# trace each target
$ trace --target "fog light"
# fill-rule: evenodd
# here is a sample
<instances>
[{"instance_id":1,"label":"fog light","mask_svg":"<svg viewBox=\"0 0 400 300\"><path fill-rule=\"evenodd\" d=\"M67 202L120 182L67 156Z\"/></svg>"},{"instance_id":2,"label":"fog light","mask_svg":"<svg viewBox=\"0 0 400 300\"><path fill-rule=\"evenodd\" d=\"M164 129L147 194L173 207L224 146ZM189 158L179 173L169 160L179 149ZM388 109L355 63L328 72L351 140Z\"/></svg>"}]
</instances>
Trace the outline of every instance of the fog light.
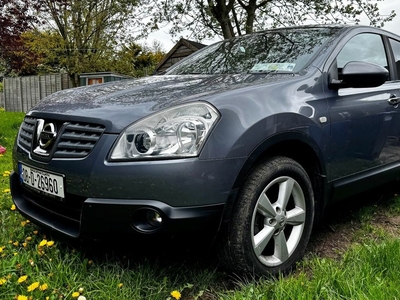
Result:
<instances>
[{"instance_id":1,"label":"fog light","mask_svg":"<svg viewBox=\"0 0 400 300\"><path fill-rule=\"evenodd\" d=\"M151 210L146 213L146 217L147 221L151 226L158 227L162 225L162 218L160 214L157 211Z\"/></svg>"},{"instance_id":2,"label":"fog light","mask_svg":"<svg viewBox=\"0 0 400 300\"><path fill-rule=\"evenodd\" d=\"M163 224L163 220L162 216L160 212L154 209L150 208L141 208L143 209L136 210L132 216L132 227L136 230L142 233L149 233L147 234L153 233L157 231L162 228Z\"/></svg>"}]
</instances>

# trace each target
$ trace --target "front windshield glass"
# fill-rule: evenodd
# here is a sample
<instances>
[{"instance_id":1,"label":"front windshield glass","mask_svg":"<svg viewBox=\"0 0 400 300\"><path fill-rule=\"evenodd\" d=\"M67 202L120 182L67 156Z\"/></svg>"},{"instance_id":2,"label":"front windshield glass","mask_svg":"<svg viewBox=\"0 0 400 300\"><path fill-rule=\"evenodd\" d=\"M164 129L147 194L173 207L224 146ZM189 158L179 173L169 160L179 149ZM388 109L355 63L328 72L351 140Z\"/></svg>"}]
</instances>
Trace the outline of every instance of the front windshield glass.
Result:
<instances>
[{"instance_id":1,"label":"front windshield glass","mask_svg":"<svg viewBox=\"0 0 400 300\"><path fill-rule=\"evenodd\" d=\"M329 38L333 36L338 30L338 28L293 28L273 30L235 38L217 43L205 48L169 69L166 74L171 75L194 74L223 74L246 73L268 73L273 72L288 73L296 73L306 66L311 58Z\"/></svg>"}]
</instances>

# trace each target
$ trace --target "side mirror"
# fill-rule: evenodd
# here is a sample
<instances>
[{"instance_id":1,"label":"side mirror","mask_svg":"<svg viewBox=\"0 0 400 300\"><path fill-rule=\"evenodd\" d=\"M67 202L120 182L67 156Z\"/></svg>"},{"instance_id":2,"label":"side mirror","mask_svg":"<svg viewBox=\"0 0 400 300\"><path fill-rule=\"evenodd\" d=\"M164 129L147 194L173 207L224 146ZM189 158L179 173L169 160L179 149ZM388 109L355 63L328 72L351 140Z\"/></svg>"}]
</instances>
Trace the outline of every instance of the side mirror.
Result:
<instances>
[{"instance_id":1,"label":"side mirror","mask_svg":"<svg viewBox=\"0 0 400 300\"><path fill-rule=\"evenodd\" d=\"M341 76L342 80L334 80L329 84L333 88L341 88L345 87L362 88L377 87L381 85L386 82L389 78L389 74L388 70L378 65L370 63L358 61L353 61L348 63L343 67Z\"/></svg>"}]
</instances>

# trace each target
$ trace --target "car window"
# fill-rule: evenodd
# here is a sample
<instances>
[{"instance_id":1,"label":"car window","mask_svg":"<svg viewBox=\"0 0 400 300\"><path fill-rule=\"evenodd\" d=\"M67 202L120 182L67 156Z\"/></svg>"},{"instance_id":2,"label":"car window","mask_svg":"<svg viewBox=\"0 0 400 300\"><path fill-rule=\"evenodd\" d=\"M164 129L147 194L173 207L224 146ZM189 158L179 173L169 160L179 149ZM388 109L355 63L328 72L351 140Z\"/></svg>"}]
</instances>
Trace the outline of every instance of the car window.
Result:
<instances>
[{"instance_id":1,"label":"car window","mask_svg":"<svg viewBox=\"0 0 400 300\"><path fill-rule=\"evenodd\" d=\"M392 39L389 39L393 52L395 60L395 63L397 71L397 79L400 79L400 42L397 41Z\"/></svg>"},{"instance_id":2,"label":"car window","mask_svg":"<svg viewBox=\"0 0 400 300\"><path fill-rule=\"evenodd\" d=\"M360 34L352 38L343 48L339 54L337 58L337 63L340 75L342 69L348 62L355 61L361 61L376 64L388 69L388 65L385 50L381 36L377 34L371 34L367 33L365 34Z\"/></svg>"},{"instance_id":3,"label":"car window","mask_svg":"<svg viewBox=\"0 0 400 300\"><path fill-rule=\"evenodd\" d=\"M315 28L289 29L273 30L239 37L217 43L201 50L177 64L167 71L167 75L196 74L260 73L283 73L287 72L294 73L298 72L308 65L310 60L328 40L333 38L339 30L338 28Z\"/></svg>"}]
</instances>

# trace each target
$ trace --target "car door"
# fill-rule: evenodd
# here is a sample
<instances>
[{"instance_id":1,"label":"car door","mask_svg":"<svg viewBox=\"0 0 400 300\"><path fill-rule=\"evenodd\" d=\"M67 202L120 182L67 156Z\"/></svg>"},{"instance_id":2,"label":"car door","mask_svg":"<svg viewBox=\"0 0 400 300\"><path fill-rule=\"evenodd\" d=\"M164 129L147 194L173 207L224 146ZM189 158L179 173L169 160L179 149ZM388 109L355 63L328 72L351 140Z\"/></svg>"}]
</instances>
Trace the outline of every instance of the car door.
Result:
<instances>
[{"instance_id":1,"label":"car door","mask_svg":"<svg viewBox=\"0 0 400 300\"><path fill-rule=\"evenodd\" d=\"M354 193L373 185L377 185L388 179L381 175L395 176L395 172L390 172L400 160L400 109L397 101L400 96L399 83L394 79L396 71L389 65L391 58L390 53L385 45L383 36L376 33L362 33L350 38L340 51L331 67L336 68L339 81L342 68L350 61L362 61L377 64L389 70L388 80L382 86L371 88L342 88L328 93L328 103L330 111L331 135L330 179L336 182L336 189L351 182L356 182L360 186L354 187Z\"/></svg>"}]
</instances>

